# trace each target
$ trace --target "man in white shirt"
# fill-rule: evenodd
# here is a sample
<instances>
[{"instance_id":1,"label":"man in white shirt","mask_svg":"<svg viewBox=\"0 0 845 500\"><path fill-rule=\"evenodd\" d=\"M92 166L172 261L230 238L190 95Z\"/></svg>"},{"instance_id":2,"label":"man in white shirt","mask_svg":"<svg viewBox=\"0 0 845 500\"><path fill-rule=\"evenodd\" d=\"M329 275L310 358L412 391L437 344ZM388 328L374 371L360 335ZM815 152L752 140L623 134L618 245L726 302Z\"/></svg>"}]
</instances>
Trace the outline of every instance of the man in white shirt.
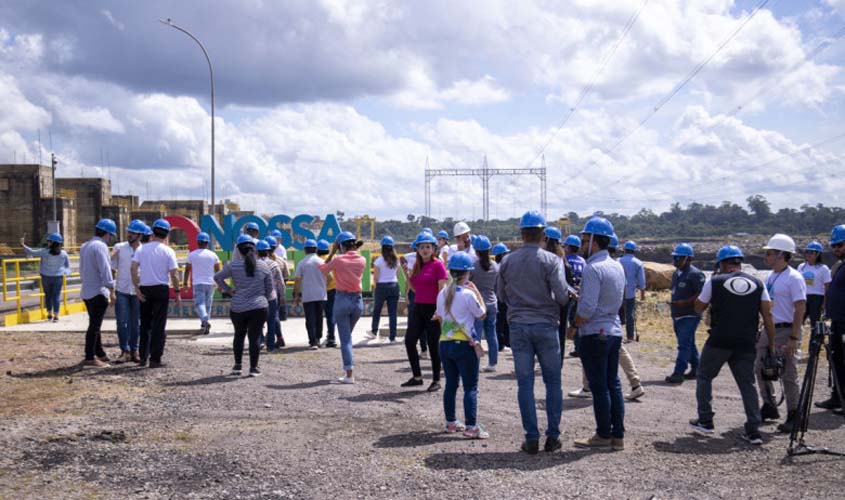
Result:
<instances>
[{"instance_id":1,"label":"man in white shirt","mask_svg":"<svg viewBox=\"0 0 845 500\"><path fill-rule=\"evenodd\" d=\"M802 337L802 326L806 305L806 285L804 279L798 271L787 265L796 249L793 239L785 234L775 234L764 248L765 252L764 263L773 269L766 281L765 286L773 302L774 338L776 352L785 357L785 368L782 378L788 413L786 421L778 426L778 431L786 433L791 432L799 401L800 390L797 370L798 358L797 353ZM774 397L774 384L762 378L762 361L768 350L768 343L765 335L761 335L757 344L756 375L764 403L761 409L762 421L778 419L779 415Z\"/></svg>"},{"instance_id":2,"label":"man in white shirt","mask_svg":"<svg viewBox=\"0 0 845 500\"><path fill-rule=\"evenodd\" d=\"M117 364L131 361L140 362L138 352L140 325L140 302L136 295L131 273L132 259L136 251L141 245L141 239L146 225L141 220L133 220L127 228L127 240L115 245L111 255L112 272L116 275L116 294L115 311L118 337L122 355L113 362Z\"/></svg>"},{"instance_id":3,"label":"man in white shirt","mask_svg":"<svg viewBox=\"0 0 845 500\"><path fill-rule=\"evenodd\" d=\"M153 233L151 241L136 251L132 263L131 272L137 295L141 303L140 366L145 366L148 360L150 368L157 368L165 366L161 360L164 350L166 338L165 332L169 302L168 276L174 288L176 305L181 307L180 288L177 263L175 253L166 243L170 230L170 223L163 219L157 219L152 226Z\"/></svg>"},{"instance_id":4,"label":"man in white shirt","mask_svg":"<svg viewBox=\"0 0 845 500\"><path fill-rule=\"evenodd\" d=\"M202 232L197 235L197 244L199 248L188 255L183 279L183 286L187 289L190 278L193 288L193 298L197 313L201 321L201 334L206 335L210 332L210 314L212 309L214 292L216 285L213 278L214 274L220 270L221 266L219 257L212 251L208 249L210 238L208 233Z\"/></svg>"},{"instance_id":5,"label":"man in white shirt","mask_svg":"<svg viewBox=\"0 0 845 500\"><path fill-rule=\"evenodd\" d=\"M461 221L455 224L453 229L453 233L456 243L451 245L445 246L441 251L440 258L444 263L448 262L449 257L455 253L461 251L469 253L473 259L473 262L476 263L478 259L474 249L471 243L472 241L471 230L467 223Z\"/></svg>"}]
</instances>

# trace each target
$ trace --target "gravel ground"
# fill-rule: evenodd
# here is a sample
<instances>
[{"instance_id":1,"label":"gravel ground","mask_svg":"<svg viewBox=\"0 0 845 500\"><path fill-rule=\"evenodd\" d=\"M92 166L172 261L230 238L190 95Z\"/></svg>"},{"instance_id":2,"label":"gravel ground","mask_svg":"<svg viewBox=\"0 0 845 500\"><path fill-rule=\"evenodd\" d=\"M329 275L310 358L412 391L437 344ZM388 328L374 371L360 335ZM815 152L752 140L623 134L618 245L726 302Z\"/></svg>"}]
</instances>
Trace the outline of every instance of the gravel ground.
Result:
<instances>
[{"instance_id":1,"label":"gravel ground","mask_svg":"<svg viewBox=\"0 0 845 500\"><path fill-rule=\"evenodd\" d=\"M746 446L738 437L744 419L739 396L727 367L714 385L717 433L709 439L689 433L686 420L695 416L694 382L672 387L662 384L674 356L669 344L658 339L630 345L648 392L641 402L626 405L626 451L596 452L574 449L572 439L592 435L594 424L590 400L565 399L562 424L564 447L560 452L527 456L518 451L522 438L510 352L503 353L497 374L481 374L478 416L492 436L487 441L470 441L443 433L442 394L399 388L410 372L402 344L356 347L356 385L331 384L340 373L340 353L335 349L313 351L297 348L262 357L263 377L253 379L226 376L232 364L231 349L182 339L168 340L165 369L151 370L127 366L103 370L82 369L75 363L83 342L82 335L17 333L0 335L1 368L0 401L0 499L186 498L658 498L841 498L845 481L845 459L819 455L786 459L787 438L766 425L763 447ZM845 420L829 412L813 412L807 442L845 449ZM564 368L564 392L580 384L580 361L567 357ZM817 399L826 394L826 368L821 367ZM537 373L538 406L543 409L543 386Z\"/></svg>"}]
</instances>

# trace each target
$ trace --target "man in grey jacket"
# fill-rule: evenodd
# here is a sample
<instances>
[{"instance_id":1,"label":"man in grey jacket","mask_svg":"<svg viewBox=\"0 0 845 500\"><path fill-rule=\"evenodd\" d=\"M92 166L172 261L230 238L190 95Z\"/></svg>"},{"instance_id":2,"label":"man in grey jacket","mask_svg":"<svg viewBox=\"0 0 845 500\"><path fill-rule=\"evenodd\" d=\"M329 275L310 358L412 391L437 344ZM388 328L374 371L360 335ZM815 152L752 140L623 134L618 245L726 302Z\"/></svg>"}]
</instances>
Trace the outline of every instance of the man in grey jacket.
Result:
<instances>
[{"instance_id":1,"label":"man in grey jacket","mask_svg":"<svg viewBox=\"0 0 845 500\"><path fill-rule=\"evenodd\" d=\"M518 386L518 400L525 437L521 450L529 454L536 454L539 449L539 434L534 393L534 370L535 356L539 361L546 390L546 409L548 421L544 451L551 452L561 448L559 425L562 411L561 365L561 348L558 336L560 306L568 304L569 296L559 258L553 254L540 248L546 224L543 215L535 211L528 211L521 217L520 229L523 246L509 255L501 264L496 286L499 301L507 304L507 317L510 328L510 338Z\"/></svg>"}]
</instances>

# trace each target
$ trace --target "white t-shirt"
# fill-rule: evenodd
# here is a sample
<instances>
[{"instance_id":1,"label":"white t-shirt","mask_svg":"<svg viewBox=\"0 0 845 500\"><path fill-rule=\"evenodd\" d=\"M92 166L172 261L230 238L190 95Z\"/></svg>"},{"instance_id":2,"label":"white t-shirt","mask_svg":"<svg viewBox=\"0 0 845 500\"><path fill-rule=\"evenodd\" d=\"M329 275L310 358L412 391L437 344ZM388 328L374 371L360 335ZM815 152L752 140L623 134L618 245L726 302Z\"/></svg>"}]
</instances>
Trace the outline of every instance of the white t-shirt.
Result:
<instances>
[{"instance_id":1,"label":"white t-shirt","mask_svg":"<svg viewBox=\"0 0 845 500\"><path fill-rule=\"evenodd\" d=\"M465 327L467 333L477 338L480 336L480 332L475 332L475 320L484 314L482 307L478 302L474 293L469 289L462 287L457 287L450 311L447 312L445 303L448 286L439 291L437 298L436 315L445 320L451 320ZM443 334L448 336L448 331Z\"/></svg>"},{"instance_id":2,"label":"white t-shirt","mask_svg":"<svg viewBox=\"0 0 845 500\"><path fill-rule=\"evenodd\" d=\"M301 290L302 302L327 301L327 291L325 278L317 266L324 263L320 257L315 254L307 254L297 265L294 274L296 278L301 278Z\"/></svg>"},{"instance_id":3,"label":"white t-shirt","mask_svg":"<svg viewBox=\"0 0 845 500\"><path fill-rule=\"evenodd\" d=\"M416 252L412 252L404 254L404 259L406 260L409 270L413 269L417 256Z\"/></svg>"},{"instance_id":4,"label":"white t-shirt","mask_svg":"<svg viewBox=\"0 0 845 500\"><path fill-rule=\"evenodd\" d=\"M448 266L448 257L458 252L457 244L453 244L448 246L444 246L439 256L442 261ZM470 246L468 250L460 250L466 252L471 256L474 263L478 263L478 258L475 251L474 247Z\"/></svg>"},{"instance_id":5,"label":"white t-shirt","mask_svg":"<svg viewBox=\"0 0 845 500\"><path fill-rule=\"evenodd\" d=\"M287 255L286 250L282 245L278 245L274 251L274 254L281 259L286 261L287 259Z\"/></svg>"},{"instance_id":6,"label":"white t-shirt","mask_svg":"<svg viewBox=\"0 0 845 500\"><path fill-rule=\"evenodd\" d=\"M171 248L159 241L150 241L137 249L133 257L132 262L139 262L140 286L146 286L169 285L169 271L178 269L175 252Z\"/></svg>"},{"instance_id":7,"label":"white t-shirt","mask_svg":"<svg viewBox=\"0 0 845 500\"><path fill-rule=\"evenodd\" d=\"M705 304L709 304L712 298L712 279L707 279L702 288L702 290L697 298L697 300ZM761 296L761 302L767 302L771 301L767 288L763 288ZM726 284L726 288L730 292L736 294L730 288L729 289Z\"/></svg>"},{"instance_id":8,"label":"white t-shirt","mask_svg":"<svg viewBox=\"0 0 845 500\"><path fill-rule=\"evenodd\" d=\"M111 260L111 265L113 270L117 270L116 291L124 294L135 295L135 290L131 275L131 263L136 249L131 246L128 241L119 243L114 246L114 254ZM141 245L137 246L140 250Z\"/></svg>"},{"instance_id":9,"label":"white t-shirt","mask_svg":"<svg viewBox=\"0 0 845 500\"><path fill-rule=\"evenodd\" d=\"M805 282L807 295L825 295L825 285L832 281L830 270L825 264L819 264L812 266L805 262L798 266L798 271L802 276Z\"/></svg>"},{"instance_id":10,"label":"white t-shirt","mask_svg":"<svg viewBox=\"0 0 845 500\"><path fill-rule=\"evenodd\" d=\"M766 287L773 302L773 314L775 323L792 323L794 318L794 302L802 300L806 300L806 285L803 277L798 271L790 266L789 266L779 273L771 272L767 278L766 283Z\"/></svg>"},{"instance_id":11,"label":"white t-shirt","mask_svg":"<svg viewBox=\"0 0 845 500\"><path fill-rule=\"evenodd\" d=\"M220 263L220 260L214 252L206 248L192 251L187 258L187 263L191 265L192 284L196 285L198 284L207 285L215 285L213 277L215 273L214 269L216 265Z\"/></svg>"},{"instance_id":12,"label":"white t-shirt","mask_svg":"<svg viewBox=\"0 0 845 500\"><path fill-rule=\"evenodd\" d=\"M378 283L394 283L398 282L397 271L400 267L398 259L394 268L389 267L385 259L380 255L372 264L378 269Z\"/></svg>"}]
</instances>

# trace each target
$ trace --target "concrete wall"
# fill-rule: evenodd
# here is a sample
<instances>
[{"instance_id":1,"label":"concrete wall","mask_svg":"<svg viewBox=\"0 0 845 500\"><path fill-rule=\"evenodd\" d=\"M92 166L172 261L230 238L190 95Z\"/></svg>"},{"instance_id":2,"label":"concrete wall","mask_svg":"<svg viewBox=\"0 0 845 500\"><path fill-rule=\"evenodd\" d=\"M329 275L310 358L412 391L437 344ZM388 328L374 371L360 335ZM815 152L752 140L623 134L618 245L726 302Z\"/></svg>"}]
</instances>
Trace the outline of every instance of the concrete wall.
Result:
<instances>
[{"instance_id":1,"label":"concrete wall","mask_svg":"<svg viewBox=\"0 0 845 500\"><path fill-rule=\"evenodd\" d=\"M75 194L77 215L76 222L76 232L83 240L88 239L84 236L92 233L94 227L99 219L103 217L103 207L111 204L111 184L108 179L98 178L57 178L57 189L70 191Z\"/></svg>"},{"instance_id":2,"label":"concrete wall","mask_svg":"<svg viewBox=\"0 0 845 500\"><path fill-rule=\"evenodd\" d=\"M47 219L43 218L40 207L42 197L52 196L52 169L47 166L41 166L33 164L20 165L2 164L0 168L0 212L3 216L0 220L0 243L4 243L12 247L18 247L19 239L26 233L27 244L34 244L40 241L47 228Z\"/></svg>"},{"instance_id":3,"label":"concrete wall","mask_svg":"<svg viewBox=\"0 0 845 500\"><path fill-rule=\"evenodd\" d=\"M57 217L61 224L61 232L66 247L74 247L80 245L80 236L76 232L76 216L75 199L69 199L57 198L56 202L57 212ZM41 219L47 221L53 220L53 203L52 198L42 198L41 203ZM87 235L82 235L83 238Z\"/></svg>"}]
</instances>

